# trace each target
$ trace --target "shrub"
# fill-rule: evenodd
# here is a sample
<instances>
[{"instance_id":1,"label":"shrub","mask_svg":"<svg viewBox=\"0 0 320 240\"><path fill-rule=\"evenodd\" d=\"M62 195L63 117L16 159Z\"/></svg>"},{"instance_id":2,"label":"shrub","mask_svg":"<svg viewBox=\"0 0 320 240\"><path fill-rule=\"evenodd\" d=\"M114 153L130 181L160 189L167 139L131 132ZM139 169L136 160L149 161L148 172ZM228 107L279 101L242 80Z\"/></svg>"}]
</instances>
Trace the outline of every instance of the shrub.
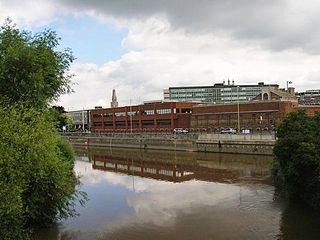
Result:
<instances>
[{"instance_id":1,"label":"shrub","mask_svg":"<svg viewBox=\"0 0 320 240\"><path fill-rule=\"evenodd\" d=\"M278 139L274 148L275 159L273 165L273 170L276 182L283 186L291 199L298 200L302 200L313 208L320 209L320 165L319 124L320 115L318 114L314 117L308 117L304 111L290 113L279 127L278 130Z\"/></svg>"}]
</instances>

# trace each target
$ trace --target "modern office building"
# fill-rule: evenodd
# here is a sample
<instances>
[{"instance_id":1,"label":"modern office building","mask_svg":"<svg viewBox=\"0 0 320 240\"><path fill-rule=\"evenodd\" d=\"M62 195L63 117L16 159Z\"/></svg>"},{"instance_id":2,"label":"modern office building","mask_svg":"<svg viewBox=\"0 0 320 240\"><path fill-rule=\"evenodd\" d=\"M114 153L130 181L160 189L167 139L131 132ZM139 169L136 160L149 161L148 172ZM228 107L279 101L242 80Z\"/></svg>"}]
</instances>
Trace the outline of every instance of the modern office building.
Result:
<instances>
[{"instance_id":1,"label":"modern office building","mask_svg":"<svg viewBox=\"0 0 320 240\"><path fill-rule=\"evenodd\" d=\"M315 89L313 90L307 90L304 92L302 92L296 93L296 97L299 99L299 103L305 105L320 105L320 89Z\"/></svg>"},{"instance_id":2,"label":"modern office building","mask_svg":"<svg viewBox=\"0 0 320 240\"><path fill-rule=\"evenodd\" d=\"M88 110L78 110L74 111L71 111L67 112L69 116L73 119L73 129L70 130L82 131L91 129L90 128L90 111Z\"/></svg>"},{"instance_id":3,"label":"modern office building","mask_svg":"<svg viewBox=\"0 0 320 240\"><path fill-rule=\"evenodd\" d=\"M275 84L264 84L262 81L255 85L235 85L234 81L230 82L228 79L227 85L225 82L221 83L214 84L213 86L200 86L178 87L171 87L168 89L164 89L163 93L164 95L164 100L168 100L182 102L199 102L216 103L220 103L241 102L250 101L258 95L264 92L279 88L279 85Z\"/></svg>"},{"instance_id":4,"label":"modern office building","mask_svg":"<svg viewBox=\"0 0 320 240\"><path fill-rule=\"evenodd\" d=\"M192 108L196 103L166 102L152 102L139 105L110 108L94 109L90 110L91 114L92 126L91 130L97 132L106 132L121 131L125 132L138 131L172 131L175 127L184 128L189 128Z\"/></svg>"}]
</instances>

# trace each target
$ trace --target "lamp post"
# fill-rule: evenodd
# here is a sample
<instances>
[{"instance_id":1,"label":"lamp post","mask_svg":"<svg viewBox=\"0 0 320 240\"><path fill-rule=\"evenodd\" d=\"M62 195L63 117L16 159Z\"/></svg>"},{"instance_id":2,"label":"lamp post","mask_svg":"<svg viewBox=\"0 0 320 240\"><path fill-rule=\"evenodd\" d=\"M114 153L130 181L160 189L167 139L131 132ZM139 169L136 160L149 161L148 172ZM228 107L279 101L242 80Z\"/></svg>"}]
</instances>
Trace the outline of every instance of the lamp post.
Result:
<instances>
[{"instance_id":1,"label":"lamp post","mask_svg":"<svg viewBox=\"0 0 320 240\"><path fill-rule=\"evenodd\" d=\"M132 123L132 113L133 115L132 111L131 98L130 100L130 132L132 135L132 126L133 128Z\"/></svg>"},{"instance_id":2,"label":"lamp post","mask_svg":"<svg viewBox=\"0 0 320 240\"><path fill-rule=\"evenodd\" d=\"M239 95L239 86L237 86L237 108L238 122L238 134L240 131L240 110Z\"/></svg>"}]
</instances>

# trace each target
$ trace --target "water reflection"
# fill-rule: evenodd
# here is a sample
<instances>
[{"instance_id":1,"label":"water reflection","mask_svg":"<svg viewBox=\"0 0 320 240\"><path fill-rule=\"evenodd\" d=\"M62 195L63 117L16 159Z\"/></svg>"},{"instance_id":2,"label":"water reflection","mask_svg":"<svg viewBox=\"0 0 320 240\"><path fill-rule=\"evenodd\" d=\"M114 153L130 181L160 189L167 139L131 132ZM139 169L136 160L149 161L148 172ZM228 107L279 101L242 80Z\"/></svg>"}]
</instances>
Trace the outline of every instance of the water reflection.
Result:
<instances>
[{"instance_id":1,"label":"water reflection","mask_svg":"<svg viewBox=\"0 0 320 240\"><path fill-rule=\"evenodd\" d=\"M105 171L137 176L173 182L182 182L194 179L203 181L227 183L234 183L242 181L249 181L270 182L270 165L272 158L271 156L242 155L206 153L188 153L182 152L178 154L175 152L141 151L137 150L119 149L108 150L102 149L95 149L88 152L78 152L79 157L85 158L93 164L93 168Z\"/></svg>"},{"instance_id":2,"label":"water reflection","mask_svg":"<svg viewBox=\"0 0 320 240\"><path fill-rule=\"evenodd\" d=\"M89 201L86 208L79 207L80 217L67 220L59 225L50 229L40 231L35 239L180 239L296 239L292 235L298 235L296 226L303 215L304 221L314 226L319 226L320 221L305 210L294 212L295 207L289 207L280 199L274 197L274 187L270 184L269 171L271 158L266 156L231 155L156 151L140 151L124 149L77 149L77 162L74 170L81 175L82 189L88 193ZM319 237L319 232L308 229L304 239L311 239L307 236Z\"/></svg>"}]
</instances>

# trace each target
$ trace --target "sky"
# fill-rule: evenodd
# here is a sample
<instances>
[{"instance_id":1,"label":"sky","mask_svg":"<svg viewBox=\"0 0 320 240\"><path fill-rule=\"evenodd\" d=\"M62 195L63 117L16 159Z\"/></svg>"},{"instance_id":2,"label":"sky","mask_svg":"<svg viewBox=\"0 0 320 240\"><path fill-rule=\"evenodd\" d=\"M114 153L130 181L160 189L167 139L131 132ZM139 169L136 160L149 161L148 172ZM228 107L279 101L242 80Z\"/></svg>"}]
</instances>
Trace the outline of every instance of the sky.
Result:
<instances>
[{"instance_id":1,"label":"sky","mask_svg":"<svg viewBox=\"0 0 320 240\"><path fill-rule=\"evenodd\" d=\"M71 48L76 58L70 70L74 74L72 86L74 92L68 95L64 95L54 104L64 106L66 110L88 109L97 106L110 107L112 89L116 89L119 105L139 104L145 101L163 99L163 89L176 86L191 86L212 85L233 78L236 84L256 84L261 81L270 84L278 84L283 88L289 80L298 92L310 89L320 89L320 33L318 29L320 24L320 1L316 0L301 1L293 0L125 0L22 0L0 0L0 24L9 16L20 28L34 33L49 29L56 31L61 40L61 48Z\"/></svg>"}]
</instances>

